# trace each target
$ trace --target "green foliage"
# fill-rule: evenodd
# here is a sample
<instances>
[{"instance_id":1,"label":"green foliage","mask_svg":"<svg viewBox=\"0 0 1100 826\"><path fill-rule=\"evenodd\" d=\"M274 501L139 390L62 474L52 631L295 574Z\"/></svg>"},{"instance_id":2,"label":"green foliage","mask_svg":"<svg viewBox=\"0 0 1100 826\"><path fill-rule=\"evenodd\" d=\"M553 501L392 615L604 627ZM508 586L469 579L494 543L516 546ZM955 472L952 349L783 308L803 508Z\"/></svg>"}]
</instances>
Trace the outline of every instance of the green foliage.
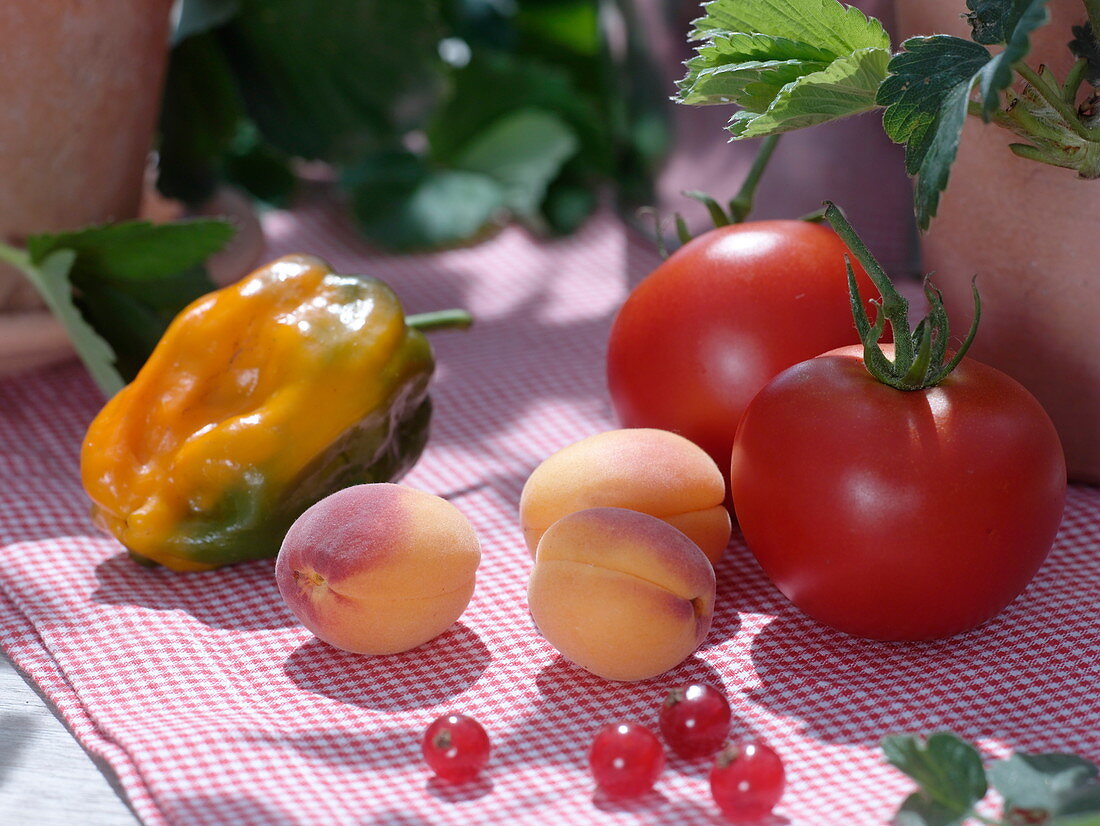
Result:
<instances>
[{"instance_id":1,"label":"green foliage","mask_svg":"<svg viewBox=\"0 0 1100 826\"><path fill-rule=\"evenodd\" d=\"M988 787L980 756L972 746L947 731L931 734L923 744L920 739L909 735L890 736L883 740L882 747L887 761L914 780L921 788L915 794L924 807L923 811L932 811L961 820L979 800L985 796Z\"/></svg>"},{"instance_id":2,"label":"green foliage","mask_svg":"<svg viewBox=\"0 0 1100 826\"><path fill-rule=\"evenodd\" d=\"M1097 767L1093 763L1071 754L1054 753L1036 755L1014 754L1009 759L995 763L988 771L993 787L1004 797L1006 809L1033 813L1040 812L1057 822L1091 814L1094 822L1100 821L1100 786L1097 782Z\"/></svg>"},{"instance_id":3,"label":"green foliage","mask_svg":"<svg viewBox=\"0 0 1100 826\"><path fill-rule=\"evenodd\" d=\"M1032 4L1031 0L967 0L966 5L970 12L965 16L972 29L972 39L977 43L988 45L1004 44L1010 40L1018 22L1028 8Z\"/></svg>"},{"instance_id":4,"label":"green foliage","mask_svg":"<svg viewBox=\"0 0 1100 826\"><path fill-rule=\"evenodd\" d=\"M464 148L455 161L460 169L481 173L497 181L501 188L503 203L517 216L533 225L539 221L539 206L543 200L548 186L560 170L563 163L577 151L578 141L573 131L558 117L542 110L532 108L517 110L495 121Z\"/></svg>"},{"instance_id":5,"label":"green foliage","mask_svg":"<svg viewBox=\"0 0 1100 826\"><path fill-rule=\"evenodd\" d=\"M906 166L909 174L916 177L915 210L920 228L927 229L938 208L940 193L946 188L971 100L971 90L977 87L981 113L987 119L1000 108L1002 94L1013 80L1013 66L1030 51L1030 33L1047 21L1046 0L1029 0L1025 3L1004 0L971 0L971 23L979 43L944 35L912 38L902 43L903 51L890 60L889 75L878 90L878 104L885 106L884 128L893 141L906 144ZM1005 48L994 57L982 43L1006 43Z\"/></svg>"},{"instance_id":6,"label":"green foliage","mask_svg":"<svg viewBox=\"0 0 1100 826\"><path fill-rule=\"evenodd\" d=\"M226 23L240 12L240 0L184 0L179 6L180 16L173 32L172 40L174 45L194 35L202 33Z\"/></svg>"},{"instance_id":7,"label":"green foliage","mask_svg":"<svg viewBox=\"0 0 1100 826\"><path fill-rule=\"evenodd\" d=\"M1017 753L1005 760L994 761L986 770L976 749L952 733L942 732L930 735L926 740L910 735L884 737L882 745L886 760L918 783L918 790L906 798L892 822L901 826L957 826L975 817L975 806L986 796L990 782L1003 799L1003 813L1000 822L983 818L984 822L1008 826L1042 823L1046 826L1097 826L1100 822L1100 785L1097 781L1097 768L1093 763L1071 754L1056 753L1033 755Z\"/></svg>"},{"instance_id":8,"label":"green foliage","mask_svg":"<svg viewBox=\"0 0 1100 826\"><path fill-rule=\"evenodd\" d=\"M688 74L679 84L681 102L692 104L735 104L740 107L728 126L735 138L773 135L874 109L876 92L887 71L890 41L880 22L833 0L772 0L766 3L746 3L735 0L715 0L705 6L707 14L696 22L690 37L700 41L695 56L687 62Z\"/></svg>"},{"instance_id":9,"label":"green foliage","mask_svg":"<svg viewBox=\"0 0 1100 826\"><path fill-rule=\"evenodd\" d=\"M341 162L375 149L422 125L443 89L444 67L437 50L443 33L436 0L369 0L326 0L322 8L312 0L241 0L241 12L219 33L250 117L271 144L292 156Z\"/></svg>"},{"instance_id":10,"label":"green foliage","mask_svg":"<svg viewBox=\"0 0 1100 826\"><path fill-rule=\"evenodd\" d=\"M458 244L475 237L493 221L504 205L502 190L496 182L482 174L431 167L423 158L408 152L383 152L363 159L358 165L345 173L344 185L352 194L353 211L365 236L375 243L399 251L408 252Z\"/></svg>"},{"instance_id":11,"label":"green foliage","mask_svg":"<svg viewBox=\"0 0 1100 826\"><path fill-rule=\"evenodd\" d=\"M572 130L558 117L540 109L520 109L499 117L455 152L445 168L411 152L383 152L366 158L344 175L344 185L352 192L354 212L365 235L375 242L404 252L458 244L476 237L497 224L505 213L520 218L533 227L543 228L540 209L565 160L575 154L578 142Z\"/></svg>"},{"instance_id":12,"label":"green foliage","mask_svg":"<svg viewBox=\"0 0 1100 826\"><path fill-rule=\"evenodd\" d=\"M68 276L76 256L72 250L59 250L34 263L22 252L3 245L0 249L0 258L20 268L55 317L64 327L69 338L97 385L106 396L110 397L123 387L125 383L115 366L115 352L85 319L75 303Z\"/></svg>"},{"instance_id":13,"label":"green foliage","mask_svg":"<svg viewBox=\"0 0 1100 826\"><path fill-rule=\"evenodd\" d=\"M157 225L144 221L134 221L91 227L75 231L34 235L27 239L26 246L33 262L38 263L55 250L70 249L78 254L72 272L75 279L123 285L140 284L144 290L154 286L160 281L200 265L211 255L221 249L235 233L232 226L221 219L197 219Z\"/></svg>"},{"instance_id":14,"label":"green foliage","mask_svg":"<svg viewBox=\"0 0 1100 826\"><path fill-rule=\"evenodd\" d=\"M1096 84L1100 75L1100 51L1089 25L1074 27L1070 50L1085 61L1062 83L1026 66L1033 32L1050 20L1046 0L966 0L973 41L942 35L911 38L891 57L889 40L877 21L835 0L712 0L688 37L699 42L680 86L680 102L699 105L733 104L739 107L728 125L735 138L772 135L885 106L884 128L893 141L906 145L906 171L916 178L914 209L920 229L927 229L947 184L968 113L1009 129L1029 142L1010 147L1017 155L1076 170L1082 178L1100 178L1100 125L1089 107L1079 112L1075 102L1082 77ZM1009 87L1020 76L1028 83L1019 95Z\"/></svg>"},{"instance_id":15,"label":"green foliage","mask_svg":"<svg viewBox=\"0 0 1100 826\"><path fill-rule=\"evenodd\" d=\"M1033 31L1048 22L1047 0L1001 0L1002 16L989 18L999 38L1003 34L1002 39L992 41L984 40L978 42L1003 43L1006 47L993 57L981 71L978 78L983 117L988 121L993 112L1000 107L1002 93L1013 81L1013 66L1024 58L1030 50L1030 36ZM987 6L996 4L987 1ZM993 36L987 31L986 36Z\"/></svg>"},{"instance_id":16,"label":"green foliage","mask_svg":"<svg viewBox=\"0 0 1100 826\"><path fill-rule=\"evenodd\" d=\"M1087 61L1086 79L1092 86L1100 86L1100 45L1090 22L1086 22L1083 26L1072 26L1073 38L1069 45L1074 55Z\"/></svg>"},{"instance_id":17,"label":"green foliage","mask_svg":"<svg viewBox=\"0 0 1100 826\"><path fill-rule=\"evenodd\" d=\"M197 34L181 41L174 49L167 73L160 121L159 172L158 187L166 196L193 203L200 202L209 197L221 175L222 158L227 155L244 115L244 110L231 69L215 38L209 34Z\"/></svg>"},{"instance_id":18,"label":"green foliage","mask_svg":"<svg viewBox=\"0 0 1100 826\"><path fill-rule=\"evenodd\" d=\"M706 15L695 22L689 38L703 40L721 32L756 32L801 43L811 44L835 56L846 54L864 48L890 48L889 38L879 21L865 15L854 7L846 7L835 0L769 0L765 2L744 2L740 0L714 0L705 5Z\"/></svg>"},{"instance_id":19,"label":"green foliage","mask_svg":"<svg viewBox=\"0 0 1100 826\"><path fill-rule=\"evenodd\" d=\"M758 114L743 110L735 114L730 123L729 129L735 138L767 136L810 126L872 109L875 105L875 88L885 75L889 57L888 52L877 48L860 50L850 55L839 57L822 70L801 77L780 89L766 109Z\"/></svg>"},{"instance_id":20,"label":"green foliage","mask_svg":"<svg viewBox=\"0 0 1100 826\"><path fill-rule=\"evenodd\" d=\"M946 35L910 38L902 44L905 50L890 61L890 75L879 88L878 103L886 107L883 119L884 128L893 141L906 145L906 171L916 178L915 205L919 226L925 230L937 210L940 193L946 186L968 110L969 96L977 75L989 62L990 54L984 46Z\"/></svg>"},{"instance_id":21,"label":"green foliage","mask_svg":"<svg viewBox=\"0 0 1100 826\"><path fill-rule=\"evenodd\" d=\"M285 203L293 186L292 159L316 159L337 167L365 235L379 245L399 249L422 249L465 242L513 217L542 233L574 229L595 206L595 190L610 180L635 198L650 195L649 176L667 144L667 126L657 112L664 94L647 71L632 0L614 1L626 20L628 68L619 68L605 45L595 2L582 0L331 0L320 6L311 0L185 0L167 82L161 129L160 190L190 202L202 201L223 180L241 185L263 200ZM381 168L382 159L397 159L394 169ZM388 214L383 204L395 198Z\"/></svg>"},{"instance_id":22,"label":"green foliage","mask_svg":"<svg viewBox=\"0 0 1100 826\"><path fill-rule=\"evenodd\" d=\"M137 373L173 317L187 304L213 288L202 263L230 239L234 229L222 220L197 220L158 225L137 221L85 228L77 231L29 236L25 253L8 247L0 247L0 256L19 267L65 327L77 351L104 394L112 395Z\"/></svg>"}]
</instances>

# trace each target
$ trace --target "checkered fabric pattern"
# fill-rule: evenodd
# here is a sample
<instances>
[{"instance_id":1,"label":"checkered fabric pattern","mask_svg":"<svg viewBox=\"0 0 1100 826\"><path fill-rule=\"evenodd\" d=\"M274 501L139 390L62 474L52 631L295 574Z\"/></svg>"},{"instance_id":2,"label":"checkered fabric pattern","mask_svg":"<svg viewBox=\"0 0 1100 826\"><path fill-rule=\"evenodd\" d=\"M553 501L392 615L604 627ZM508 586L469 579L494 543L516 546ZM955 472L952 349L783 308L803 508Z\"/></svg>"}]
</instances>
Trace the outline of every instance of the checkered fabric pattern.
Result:
<instances>
[{"instance_id":1,"label":"checkered fabric pattern","mask_svg":"<svg viewBox=\"0 0 1100 826\"><path fill-rule=\"evenodd\" d=\"M1100 637L1094 599L1100 578L1100 489L1072 488L1063 528L1048 562L1023 596L987 627L946 642L900 646L859 641L821 627L790 606L759 572L738 536L718 569L719 609L710 636L697 654L666 676L634 684L604 682L564 662L533 628L524 602L529 561L516 516L526 474L553 450L615 425L602 378L608 323L627 290L656 263L648 246L609 217L593 220L574 238L541 244L514 228L476 247L422 257L382 258L364 248L338 210L319 199L265 219L272 255L295 251L320 252L342 271L372 273L392 283L411 313L461 305L474 311L478 323L469 331L432 334L439 361L433 441L406 483L449 498L472 520L484 547L475 599L456 626L435 641L405 654L374 658L343 653L316 640L298 624L279 598L271 562L250 563L210 573L180 574L135 566L116 543L91 528L77 474L78 445L102 398L73 363L0 384L0 615L3 647L53 701L84 746L110 763L140 817L150 826L328 824L706 824L719 822L707 788L708 764L672 758L654 793L624 804L596 795L586 767L586 748L595 729L619 718L652 724L667 687L698 679L725 687L735 713L734 736L762 735L783 755L789 785L773 823L876 825L886 822L912 785L882 760L877 744L884 733L950 729L977 742L992 757L1014 750L1067 750L1100 759ZM493 737L492 763L479 782L453 787L433 779L419 758L419 735L433 718L452 709L478 717Z\"/></svg>"}]
</instances>

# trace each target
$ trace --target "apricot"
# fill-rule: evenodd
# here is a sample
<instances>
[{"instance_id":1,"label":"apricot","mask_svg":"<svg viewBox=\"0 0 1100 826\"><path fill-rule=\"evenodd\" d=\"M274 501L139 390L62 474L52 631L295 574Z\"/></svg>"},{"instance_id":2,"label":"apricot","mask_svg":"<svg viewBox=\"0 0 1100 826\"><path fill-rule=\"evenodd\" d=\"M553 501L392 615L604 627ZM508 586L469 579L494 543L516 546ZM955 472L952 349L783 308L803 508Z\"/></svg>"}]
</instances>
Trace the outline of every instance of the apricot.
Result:
<instances>
[{"instance_id":1,"label":"apricot","mask_svg":"<svg viewBox=\"0 0 1100 826\"><path fill-rule=\"evenodd\" d=\"M364 654L391 654L415 648L447 630L465 610L473 594L480 557L479 541L470 523L454 505L439 497L402 485L378 482L350 487L324 498L305 511L291 526L282 544L276 562L276 580L283 599L305 627L322 640L341 649Z\"/></svg>"},{"instance_id":2,"label":"apricot","mask_svg":"<svg viewBox=\"0 0 1100 826\"><path fill-rule=\"evenodd\" d=\"M528 602L531 615L542 635L568 660L597 675L611 680L634 681L656 676L676 666L697 649L710 629L715 599L714 569L697 545L678 529L655 517L622 508L592 508L568 514L548 528L540 539L528 588Z\"/></svg>"},{"instance_id":3,"label":"apricot","mask_svg":"<svg viewBox=\"0 0 1100 826\"><path fill-rule=\"evenodd\" d=\"M725 481L722 472L706 452L686 438L669 431L646 428L611 430L583 439L556 452L533 470L523 489L520 502L520 519L529 551L534 554L544 530L559 519L572 512L595 507L620 507L656 516L683 532L697 544L712 564L718 563L730 539L731 519L724 505Z\"/></svg>"}]
</instances>

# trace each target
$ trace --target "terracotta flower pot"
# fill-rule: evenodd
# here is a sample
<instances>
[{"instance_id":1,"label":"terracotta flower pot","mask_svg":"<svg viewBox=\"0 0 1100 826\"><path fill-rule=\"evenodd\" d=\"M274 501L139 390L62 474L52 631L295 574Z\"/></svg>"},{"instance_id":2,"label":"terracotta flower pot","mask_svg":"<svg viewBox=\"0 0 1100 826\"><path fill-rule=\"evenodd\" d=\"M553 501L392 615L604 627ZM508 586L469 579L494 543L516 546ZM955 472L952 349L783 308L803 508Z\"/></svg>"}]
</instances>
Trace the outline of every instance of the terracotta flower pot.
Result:
<instances>
[{"instance_id":1,"label":"terracotta flower pot","mask_svg":"<svg viewBox=\"0 0 1100 826\"><path fill-rule=\"evenodd\" d=\"M1071 171L1020 159L1006 147L1016 139L1004 130L970 118L937 216L922 241L923 263L943 292L955 328L963 332L969 323L970 281L976 273L983 301L982 323L971 355L1014 376L1039 399L1053 419L1062 439L1071 480L1100 483L1100 360L1093 340L1100 321L1100 276L1095 257L1100 220L1100 181L1081 180ZM944 33L967 37L970 29L960 15L966 10L964 0L897 0L897 21L901 36ZM1046 63L1062 77L1074 60L1066 47L1071 25L1085 22L1085 13L1080 0L1051 0L1052 22L1035 34L1030 64Z\"/></svg>"},{"instance_id":2,"label":"terracotta flower pot","mask_svg":"<svg viewBox=\"0 0 1100 826\"><path fill-rule=\"evenodd\" d=\"M144 175L156 123L167 53L171 0L4 0L0 5L0 37L3 41L3 70L0 75L0 239L17 243L28 234L136 217L141 203ZM59 359L71 352L63 331L42 308L37 296L16 270L0 264L0 373Z\"/></svg>"}]
</instances>

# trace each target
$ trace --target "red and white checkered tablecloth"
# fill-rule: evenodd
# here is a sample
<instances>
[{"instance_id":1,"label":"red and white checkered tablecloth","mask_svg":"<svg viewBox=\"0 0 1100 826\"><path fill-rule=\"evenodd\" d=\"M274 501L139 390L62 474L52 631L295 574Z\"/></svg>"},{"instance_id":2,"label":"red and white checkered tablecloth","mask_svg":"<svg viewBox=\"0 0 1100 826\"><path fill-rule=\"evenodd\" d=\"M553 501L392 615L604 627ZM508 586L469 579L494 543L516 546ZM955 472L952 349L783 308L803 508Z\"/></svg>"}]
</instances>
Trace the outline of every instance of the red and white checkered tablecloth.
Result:
<instances>
[{"instance_id":1,"label":"red and white checkered tablecloth","mask_svg":"<svg viewBox=\"0 0 1100 826\"><path fill-rule=\"evenodd\" d=\"M323 254L341 271L372 273L392 283L411 313L460 305L474 311L478 323L469 331L432 334L440 365L434 387L436 414L429 450L405 482L451 499L471 519L483 542L483 560L474 601L454 629L418 650L389 657L361 657L329 648L300 627L278 597L271 562L250 563L210 573L182 574L139 567L89 523L77 473L79 441L102 400L80 368L71 364L0 384L0 610L3 647L53 701L84 746L110 763L140 817L151 826L201 824L595 824L718 823L706 784L707 764L673 758L653 794L620 804L595 795L585 760L591 734L605 722L622 718L653 724L666 688L691 679L723 685L735 710L735 734L762 734L783 755L789 784L775 824L883 824L912 786L882 760L877 744L884 733L949 729L976 741L992 757L1014 750L1065 750L1100 759L1100 620L1094 606L1100 577L1100 489L1072 488L1062 531L1049 560L1023 596L989 626L943 643L909 645L862 642L818 626L794 610L762 576L738 536L718 570L719 608L711 634L698 654L666 676L635 684L608 683L569 665L533 630L524 601L530 563L515 513L522 484L536 463L568 443L615 425L604 388L603 355L610 320L629 287L655 264L655 255L611 218L595 219L573 238L541 244L514 228L476 247L425 257L381 258L365 250L338 210L318 201L266 218L271 254L306 251ZM473 714L489 729L494 748L490 768L479 782L454 788L432 779L419 757L419 736L429 721L451 709Z\"/></svg>"}]
</instances>

